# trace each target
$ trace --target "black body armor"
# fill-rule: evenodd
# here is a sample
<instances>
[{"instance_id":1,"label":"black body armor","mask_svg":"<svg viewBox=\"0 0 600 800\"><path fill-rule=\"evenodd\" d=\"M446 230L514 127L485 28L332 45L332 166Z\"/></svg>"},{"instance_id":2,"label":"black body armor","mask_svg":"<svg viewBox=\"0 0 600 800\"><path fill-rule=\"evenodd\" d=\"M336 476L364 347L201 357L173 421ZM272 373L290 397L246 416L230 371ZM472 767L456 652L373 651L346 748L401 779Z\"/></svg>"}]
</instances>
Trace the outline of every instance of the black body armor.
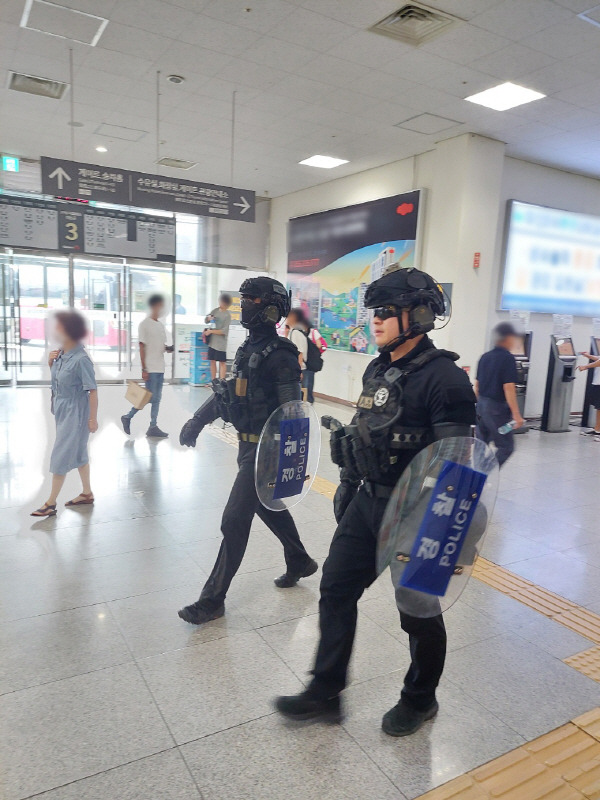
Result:
<instances>
[{"instance_id":1,"label":"black body armor","mask_svg":"<svg viewBox=\"0 0 600 800\"><path fill-rule=\"evenodd\" d=\"M356 484L363 480L379 484L393 485L415 453L437 439L457 435L468 436L474 420L475 398L466 374L453 365L457 355L448 351L437 349L425 338L413 357L394 364L376 361L368 368L355 414L350 425L344 425L333 418L323 418L323 424L331 430L330 446L332 461L342 468L342 479ZM430 414L428 407L429 396L434 394L442 398L435 415ZM426 365L439 359L444 364L425 370ZM407 386L410 376L414 377Z\"/></svg>"},{"instance_id":2,"label":"black body armor","mask_svg":"<svg viewBox=\"0 0 600 800\"><path fill-rule=\"evenodd\" d=\"M298 379L294 380L295 368L298 356L298 350L292 342L274 334L270 339L253 342L250 336L237 351L232 370L232 377L225 380L213 379L213 387L217 402L218 414L224 421L229 422L241 433L260 434L270 414L284 402L301 399L300 385ZM280 360L278 379L275 384L271 375L261 368L269 357L277 351L282 354L287 352L295 362L292 369Z\"/></svg>"}]
</instances>

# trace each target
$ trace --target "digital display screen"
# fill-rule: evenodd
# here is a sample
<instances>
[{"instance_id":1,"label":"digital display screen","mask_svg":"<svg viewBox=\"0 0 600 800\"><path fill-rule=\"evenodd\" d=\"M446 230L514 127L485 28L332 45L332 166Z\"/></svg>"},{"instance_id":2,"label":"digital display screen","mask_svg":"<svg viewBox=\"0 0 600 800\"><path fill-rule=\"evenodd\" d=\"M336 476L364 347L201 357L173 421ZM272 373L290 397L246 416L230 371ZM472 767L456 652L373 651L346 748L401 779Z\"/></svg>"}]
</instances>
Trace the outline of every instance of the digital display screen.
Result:
<instances>
[{"instance_id":1,"label":"digital display screen","mask_svg":"<svg viewBox=\"0 0 600 800\"><path fill-rule=\"evenodd\" d=\"M518 335L514 337L515 344L510 351L513 356L522 357L526 357L525 346L525 335Z\"/></svg>"},{"instance_id":2,"label":"digital display screen","mask_svg":"<svg viewBox=\"0 0 600 800\"><path fill-rule=\"evenodd\" d=\"M502 309L520 309L536 312L567 314L586 316L600 316L600 217L548 208L510 200L508 211L508 229L501 305Z\"/></svg>"},{"instance_id":3,"label":"digital display screen","mask_svg":"<svg viewBox=\"0 0 600 800\"><path fill-rule=\"evenodd\" d=\"M557 338L556 341L557 348L559 355L564 356L575 356L575 352L572 340L571 338Z\"/></svg>"}]
</instances>

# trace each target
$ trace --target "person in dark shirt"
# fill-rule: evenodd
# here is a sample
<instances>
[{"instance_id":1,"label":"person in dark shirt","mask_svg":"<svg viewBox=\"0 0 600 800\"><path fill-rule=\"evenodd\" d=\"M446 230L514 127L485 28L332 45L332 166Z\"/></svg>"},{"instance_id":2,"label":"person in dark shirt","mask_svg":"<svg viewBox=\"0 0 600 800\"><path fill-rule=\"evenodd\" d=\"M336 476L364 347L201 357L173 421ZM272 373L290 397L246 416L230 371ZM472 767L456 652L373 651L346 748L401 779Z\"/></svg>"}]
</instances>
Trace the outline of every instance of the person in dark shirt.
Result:
<instances>
[{"instance_id":1,"label":"person in dark shirt","mask_svg":"<svg viewBox=\"0 0 600 800\"><path fill-rule=\"evenodd\" d=\"M478 399L477 406L477 437L487 443L493 442L496 446L498 463L502 466L514 451L514 436L512 431L502 434L498 429L512 420L516 423L515 430L523 426L524 420L517 405L516 384L518 379L516 363L511 351L515 349L517 333L511 323L502 322L495 327L493 332L495 347L481 357L477 369L475 391Z\"/></svg>"}]
</instances>

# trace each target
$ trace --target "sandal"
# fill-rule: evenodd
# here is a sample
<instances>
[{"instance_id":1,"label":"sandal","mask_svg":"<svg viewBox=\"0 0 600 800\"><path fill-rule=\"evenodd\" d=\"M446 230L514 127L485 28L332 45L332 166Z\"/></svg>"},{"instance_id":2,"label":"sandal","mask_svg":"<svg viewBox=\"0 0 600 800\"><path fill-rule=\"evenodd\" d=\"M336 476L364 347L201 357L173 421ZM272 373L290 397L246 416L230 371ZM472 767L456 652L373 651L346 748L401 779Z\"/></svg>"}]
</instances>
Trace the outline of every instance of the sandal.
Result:
<instances>
[{"instance_id":1,"label":"sandal","mask_svg":"<svg viewBox=\"0 0 600 800\"><path fill-rule=\"evenodd\" d=\"M46 517L55 516L57 513L56 509L56 505L51 505L46 503L41 507L33 512L31 512L30 516L39 517Z\"/></svg>"},{"instance_id":2,"label":"sandal","mask_svg":"<svg viewBox=\"0 0 600 800\"><path fill-rule=\"evenodd\" d=\"M78 497L65 503L65 507L71 507L85 505L90 505L94 503L94 498L93 493L86 494L81 492Z\"/></svg>"}]
</instances>

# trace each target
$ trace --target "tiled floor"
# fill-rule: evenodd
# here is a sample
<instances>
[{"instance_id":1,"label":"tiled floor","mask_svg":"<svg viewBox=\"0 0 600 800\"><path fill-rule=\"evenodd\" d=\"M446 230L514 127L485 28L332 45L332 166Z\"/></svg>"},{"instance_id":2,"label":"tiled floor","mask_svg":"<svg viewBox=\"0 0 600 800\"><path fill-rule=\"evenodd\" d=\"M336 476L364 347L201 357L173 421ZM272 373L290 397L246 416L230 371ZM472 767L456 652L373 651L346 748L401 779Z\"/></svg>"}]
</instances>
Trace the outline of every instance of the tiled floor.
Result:
<instances>
[{"instance_id":1,"label":"tiled floor","mask_svg":"<svg viewBox=\"0 0 600 800\"><path fill-rule=\"evenodd\" d=\"M93 437L91 456L96 506L77 510L60 509L57 519L37 521L27 515L45 499L52 432L47 389L0 389L0 799L17 800L37 796L53 800L268 800L285 796L288 800L401 800L417 796L502 755L600 705L600 685L563 661L593 646L593 642L484 583L473 579L458 604L446 615L450 650L440 693L440 717L408 740L392 740L379 730L381 715L396 701L408 660L407 640L400 628L388 576L383 576L363 597L350 687L346 694L347 716L343 726L286 723L272 712L271 697L299 690L307 679L317 635L318 574L288 592L275 589L272 580L284 570L280 546L263 524L256 522L247 553L228 600L226 617L196 630L178 619L176 609L196 598L219 546L219 517L235 473L235 450L218 429L204 432L195 451L175 444L181 425L206 394L201 390L166 387L161 422L171 434L170 441L150 442L144 437L147 411L135 418L131 440L119 430L118 419L126 405L119 387L100 387L101 431ZM578 436L575 428L570 434L528 434L517 439L518 451L502 473L499 499L483 555L507 570L593 611L600 612L600 539L597 504L600 445ZM334 528L330 499L314 490L293 513L310 553L322 562ZM325 445L319 470L323 480L337 479ZM79 492L75 474L68 479L61 502ZM328 406L326 410L346 419L352 410Z\"/></svg>"}]
</instances>

